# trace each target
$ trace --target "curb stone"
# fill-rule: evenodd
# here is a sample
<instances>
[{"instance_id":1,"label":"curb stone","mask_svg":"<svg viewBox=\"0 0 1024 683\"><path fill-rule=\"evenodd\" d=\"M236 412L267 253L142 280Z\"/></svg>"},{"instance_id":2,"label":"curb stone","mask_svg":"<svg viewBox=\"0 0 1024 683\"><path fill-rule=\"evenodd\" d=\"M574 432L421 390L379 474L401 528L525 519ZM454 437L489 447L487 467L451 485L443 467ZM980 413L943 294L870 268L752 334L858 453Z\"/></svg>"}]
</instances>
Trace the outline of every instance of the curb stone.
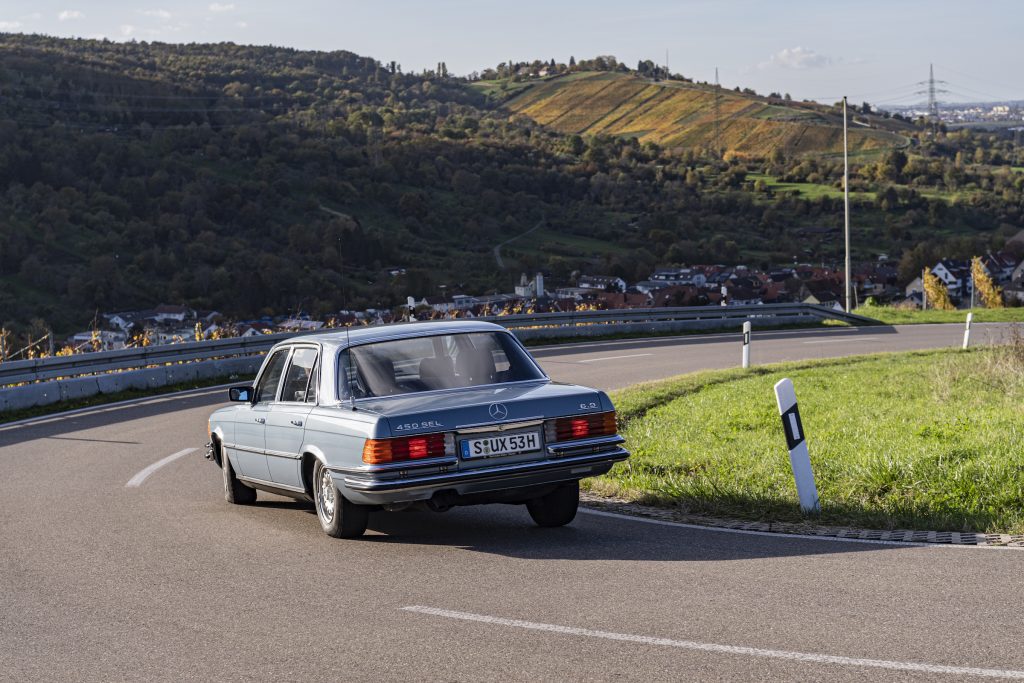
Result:
<instances>
[{"instance_id":1,"label":"curb stone","mask_svg":"<svg viewBox=\"0 0 1024 683\"><path fill-rule=\"evenodd\" d=\"M789 534L795 534L852 539L977 546L982 547L1003 547L1024 549L1024 534L1017 535L964 532L909 530L874 530L835 526L819 525L809 522L764 522L714 517L688 513L681 510L642 505L622 499L599 496L586 492L581 492L580 497L581 504L592 509L660 520L716 528Z\"/></svg>"}]
</instances>

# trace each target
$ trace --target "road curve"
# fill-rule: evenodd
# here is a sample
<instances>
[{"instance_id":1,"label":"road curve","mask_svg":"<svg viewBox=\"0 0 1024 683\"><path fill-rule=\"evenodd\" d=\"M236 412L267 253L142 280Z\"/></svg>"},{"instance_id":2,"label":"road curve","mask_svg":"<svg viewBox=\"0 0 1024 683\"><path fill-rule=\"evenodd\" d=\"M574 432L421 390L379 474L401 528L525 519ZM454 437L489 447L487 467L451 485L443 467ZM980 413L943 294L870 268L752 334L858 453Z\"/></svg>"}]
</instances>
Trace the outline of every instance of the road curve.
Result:
<instances>
[{"instance_id":1,"label":"road curve","mask_svg":"<svg viewBox=\"0 0 1024 683\"><path fill-rule=\"evenodd\" d=\"M224 503L218 470L195 453L178 455L205 442L205 418L224 392L216 390L97 410L0 430L0 680L767 680L947 680L1024 677L1023 553L1011 550L908 546L736 534L582 513L569 528L535 529L522 508L498 506L457 509L443 515L412 512L374 514L364 540L333 540L322 534L310 507L261 493L258 505L238 508ZM535 350L551 377L610 388L696 369L737 365L740 353L737 335L612 342ZM960 344L959 325L756 333L754 363ZM1005 333L1005 326L977 326L977 342Z\"/></svg>"}]
</instances>

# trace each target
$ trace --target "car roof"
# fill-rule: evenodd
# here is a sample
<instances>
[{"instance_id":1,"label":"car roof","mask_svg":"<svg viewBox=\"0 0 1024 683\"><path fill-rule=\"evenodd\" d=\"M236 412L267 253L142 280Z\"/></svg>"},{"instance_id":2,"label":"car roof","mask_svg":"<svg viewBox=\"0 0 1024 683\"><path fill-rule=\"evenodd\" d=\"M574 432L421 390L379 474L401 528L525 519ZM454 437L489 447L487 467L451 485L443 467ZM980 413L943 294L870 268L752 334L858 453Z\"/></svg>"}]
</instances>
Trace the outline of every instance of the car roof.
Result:
<instances>
[{"instance_id":1,"label":"car roof","mask_svg":"<svg viewBox=\"0 0 1024 683\"><path fill-rule=\"evenodd\" d=\"M336 345L340 347L379 341L415 337L459 333L507 331L504 327L490 322L466 320L451 321L451 320L440 321L390 324L386 325L353 327L336 329L329 332L296 336L280 343L280 345L308 342Z\"/></svg>"}]
</instances>

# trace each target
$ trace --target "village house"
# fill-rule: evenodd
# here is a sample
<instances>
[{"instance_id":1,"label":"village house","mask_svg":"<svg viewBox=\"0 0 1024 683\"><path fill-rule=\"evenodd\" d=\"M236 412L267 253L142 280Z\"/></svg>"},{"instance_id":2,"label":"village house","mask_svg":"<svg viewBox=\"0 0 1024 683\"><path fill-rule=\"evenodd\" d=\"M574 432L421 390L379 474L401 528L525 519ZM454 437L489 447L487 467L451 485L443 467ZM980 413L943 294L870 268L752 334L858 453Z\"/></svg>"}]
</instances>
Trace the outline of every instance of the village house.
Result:
<instances>
[{"instance_id":1,"label":"village house","mask_svg":"<svg viewBox=\"0 0 1024 683\"><path fill-rule=\"evenodd\" d=\"M578 288L602 291L612 291L625 292L628 286L625 280L619 277L613 276L587 275L581 275L577 281Z\"/></svg>"}]
</instances>

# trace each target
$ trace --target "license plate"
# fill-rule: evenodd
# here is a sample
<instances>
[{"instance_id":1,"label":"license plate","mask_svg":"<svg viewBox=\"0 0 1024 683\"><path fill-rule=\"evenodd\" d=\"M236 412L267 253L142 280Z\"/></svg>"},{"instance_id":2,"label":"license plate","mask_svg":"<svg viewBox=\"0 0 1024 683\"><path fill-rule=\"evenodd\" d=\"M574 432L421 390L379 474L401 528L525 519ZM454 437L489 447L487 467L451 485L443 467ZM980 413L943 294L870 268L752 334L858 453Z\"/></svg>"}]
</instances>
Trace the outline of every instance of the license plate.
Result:
<instances>
[{"instance_id":1,"label":"license plate","mask_svg":"<svg viewBox=\"0 0 1024 683\"><path fill-rule=\"evenodd\" d=\"M540 446L540 431L496 436L483 438L463 440L461 444L461 451L463 458L475 458L490 457L539 450Z\"/></svg>"}]
</instances>

